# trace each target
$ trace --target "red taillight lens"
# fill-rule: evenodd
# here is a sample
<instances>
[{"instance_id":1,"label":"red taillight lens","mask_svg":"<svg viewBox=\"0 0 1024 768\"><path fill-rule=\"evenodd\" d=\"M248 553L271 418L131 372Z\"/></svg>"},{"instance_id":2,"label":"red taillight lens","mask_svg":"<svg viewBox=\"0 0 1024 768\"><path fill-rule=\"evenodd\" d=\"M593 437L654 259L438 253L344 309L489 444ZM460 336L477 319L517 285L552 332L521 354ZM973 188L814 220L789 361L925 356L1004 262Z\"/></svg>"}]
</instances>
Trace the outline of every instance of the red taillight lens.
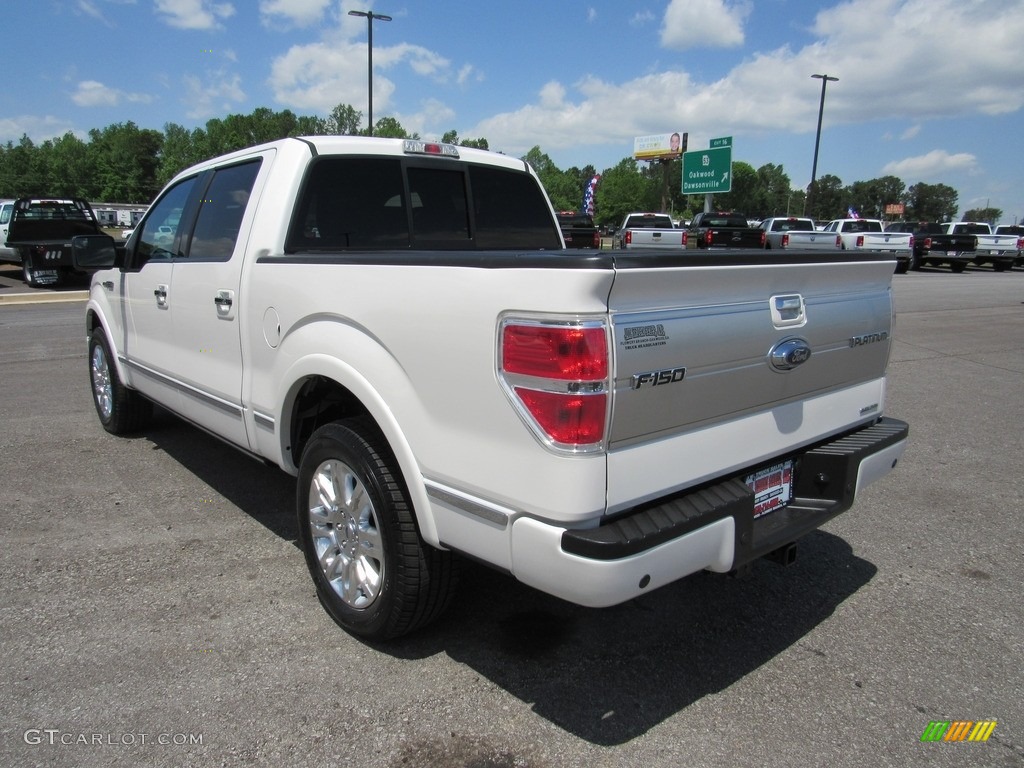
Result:
<instances>
[{"instance_id":1,"label":"red taillight lens","mask_svg":"<svg viewBox=\"0 0 1024 768\"><path fill-rule=\"evenodd\" d=\"M526 389L517 387L515 392L545 434L558 443L569 445L600 443L604 438L607 394L575 395Z\"/></svg>"},{"instance_id":2,"label":"red taillight lens","mask_svg":"<svg viewBox=\"0 0 1024 768\"><path fill-rule=\"evenodd\" d=\"M766 240L766 233L767 232L763 231L760 233L760 237L759 239L761 248L762 247L764 247ZM788 241L788 237L787 235L787 239Z\"/></svg>"},{"instance_id":3,"label":"red taillight lens","mask_svg":"<svg viewBox=\"0 0 1024 768\"><path fill-rule=\"evenodd\" d=\"M781 246L784 248L788 247L790 238L788 233L784 233L781 239ZM762 246L763 244L763 235L762 238Z\"/></svg>"},{"instance_id":4,"label":"red taillight lens","mask_svg":"<svg viewBox=\"0 0 1024 768\"><path fill-rule=\"evenodd\" d=\"M713 233L711 230L707 230L704 237L706 245L711 246L713 243Z\"/></svg>"},{"instance_id":5,"label":"red taillight lens","mask_svg":"<svg viewBox=\"0 0 1024 768\"><path fill-rule=\"evenodd\" d=\"M859 248L864 246L865 239L863 235L859 235L856 239L856 246Z\"/></svg>"},{"instance_id":6,"label":"red taillight lens","mask_svg":"<svg viewBox=\"0 0 1024 768\"><path fill-rule=\"evenodd\" d=\"M503 330L502 349L502 367L505 372L560 380L587 381L604 380L608 374L608 361L607 344L604 329L599 327L568 327L533 325L506 325Z\"/></svg>"},{"instance_id":7,"label":"red taillight lens","mask_svg":"<svg viewBox=\"0 0 1024 768\"><path fill-rule=\"evenodd\" d=\"M624 244L630 244L632 239L632 231L627 229L625 232L624 239Z\"/></svg>"},{"instance_id":8,"label":"red taillight lens","mask_svg":"<svg viewBox=\"0 0 1024 768\"><path fill-rule=\"evenodd\" d=\"M508 320L501 326L499 376L517 409L538 436L554 448L576 452L597 450L602 447L605 435L608 408L610 364L606 325L599 321L559 323L555 322Z\"/></svg>"},{"instance_id":9,"label":"red taillight lens","mask_svg":"<svg viewBox=\"0 0 1024 768\"><path fill-rule=\"evenodd\" d=\"M595 248L599 248L601 244L601 239L599 231L595 231L593 237L593 245Z\"/></svg>"},{"instance_id":10,"label":"red taillight lens","mask_svg":"<svg viewBox=\"0 0 1024 768\"><path fill-rule=\"evenodd\" d=\"M842 238L840 235L836 235L835 243L835 247L837 248L841 248L842 246Z\"/></svg>"},{"instance_id":11,"label":"red taillight lens","mask_svg":"<svg viewBox=\"0 0 1024 768\"><path fill-rule=\"evenodd\" d=\"M924 241L924 249L927 250L931 250L932 248L932 241L930 237L926 237Z\"/></svg>"}]
</instances>

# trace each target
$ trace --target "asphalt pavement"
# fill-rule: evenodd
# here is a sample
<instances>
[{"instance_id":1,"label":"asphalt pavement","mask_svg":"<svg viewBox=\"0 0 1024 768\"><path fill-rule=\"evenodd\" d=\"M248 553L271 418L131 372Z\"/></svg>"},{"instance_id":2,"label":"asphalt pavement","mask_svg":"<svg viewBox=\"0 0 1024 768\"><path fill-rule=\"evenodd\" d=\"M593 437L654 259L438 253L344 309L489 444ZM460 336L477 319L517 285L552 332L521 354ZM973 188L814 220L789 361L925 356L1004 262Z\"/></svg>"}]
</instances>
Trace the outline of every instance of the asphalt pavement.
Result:
<instances>
[{"instance_id":1,"label":"asphalt pavement","mask_svg":"<svg viewBox=\"0 0 1024 768\"><path fill-rule=\"evenodd\" d=\"M788 568L760 561L746 579L702 573L611 610L584 609L547 597L483 567L467 563L456 604L436 625L395 644L369 646L338 629L318 604L296 540L293 479L164 414L141 435L118 439L100 429L89 395L82 296L70 293L56 304L23 304L0 278L0 511L0 665L0 766L302 766L530 768L660 766L995 766L1024 766L1024 497L1021 462L1024 415L1024 273L970 269L960 276L934 269L893 278L897 310L887 412L911 423L911 444L896 470L864 493L854 508L800 542L798 562ZM931 722L996 722L986 742L921 741Z\"/></svg>"}]
</instances>

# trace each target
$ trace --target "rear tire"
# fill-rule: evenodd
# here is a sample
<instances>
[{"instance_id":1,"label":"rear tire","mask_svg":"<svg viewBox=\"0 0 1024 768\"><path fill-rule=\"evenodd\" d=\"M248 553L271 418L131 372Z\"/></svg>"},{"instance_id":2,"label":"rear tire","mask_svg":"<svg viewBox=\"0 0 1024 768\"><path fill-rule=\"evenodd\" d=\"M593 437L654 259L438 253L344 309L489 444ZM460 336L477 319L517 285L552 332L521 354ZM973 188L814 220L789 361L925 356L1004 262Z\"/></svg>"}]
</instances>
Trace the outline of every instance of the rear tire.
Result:
<instances>
[{"instance_id":1,"label":"rear tire","mask_svg":"<svg viewBox=\"0 0 1024 768\"><path fill-rule=\"evenodd\" d=\"M29 287L36 288L41 287L36 279L34 266L32 263L31 256L27 253L23 252L21 256L22 266L23 280Z\"/></svg>"},{"instance_id":2,"label":"rear tire","mask_svg":"<svg viewBox=\"0 0 1024 768\"><path fill-rule=\"evenodd\" d=\"M961 261L955 261L950 264L951 269L953 273L959 274L964 272L966 268L966 263Z\"/></svg>"},{"instance_id":3,"label":"rear tire","mask_svg":"<svg viewBox=\"0 0 1024 768\"><path fill-rule=\"evenodd\" d=\"M119 435L139 430L149 422L152 414L152 403L133 390L127 388L121 382L102 327L97 326L92 332L89 341L89 357L90 381L93 400L100 422L106 431Z\"/></svg>"},{"instance_id":4,"label":"rear tire","mask_svg":"<svg viewBox=\"0 0 1024 768\"><path fill-rule=\"evenodd\" d=\"M334 621L352 634L374 641L396 638L428 624L445 610L455 591L458 564L453 554L427 545L419 535L408 495L385 439L370 419L361 418L326 424L314 432L302 453L297 484L297 510L299 537L320 602Z\"/></svg>"}]
</instances>

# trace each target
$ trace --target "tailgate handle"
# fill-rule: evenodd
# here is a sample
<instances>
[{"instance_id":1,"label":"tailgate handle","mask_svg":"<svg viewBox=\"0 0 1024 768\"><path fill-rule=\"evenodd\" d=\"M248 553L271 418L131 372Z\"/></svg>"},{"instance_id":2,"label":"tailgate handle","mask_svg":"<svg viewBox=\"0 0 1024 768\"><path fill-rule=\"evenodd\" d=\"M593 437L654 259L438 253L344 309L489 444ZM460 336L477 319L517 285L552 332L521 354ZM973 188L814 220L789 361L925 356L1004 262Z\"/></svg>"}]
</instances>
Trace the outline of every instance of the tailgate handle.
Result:
<instances>
[{"instance_id":1,"label":"tailgate handle","mask_svg":"<svg viewBox=\"0 0 1024 768\"><path fill-rule=\"evenodd\" d=\"M773 325L777 328L799 327L806 324L806 309L803 297L799 294L775 295L769 301Z\"/></svg>"}]
</instances>

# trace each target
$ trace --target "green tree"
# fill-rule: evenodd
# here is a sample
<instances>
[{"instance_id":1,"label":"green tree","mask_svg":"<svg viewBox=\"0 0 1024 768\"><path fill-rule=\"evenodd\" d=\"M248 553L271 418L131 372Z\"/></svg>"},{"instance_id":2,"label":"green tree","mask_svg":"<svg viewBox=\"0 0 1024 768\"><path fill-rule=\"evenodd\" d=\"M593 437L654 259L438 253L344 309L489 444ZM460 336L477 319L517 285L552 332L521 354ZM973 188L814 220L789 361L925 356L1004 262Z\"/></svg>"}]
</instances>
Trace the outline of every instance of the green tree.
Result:
<instances>
[{"instance_id":1,"label":"green tree","mask_svg":"<svg viewBox=\"0 0 1024 768\"><path fill-rule=\"evenodd\" d=\"M742 212L750 216L754 216L763 209L765 196L759 182L758 172L750 164L741 161L732 161L732 177L731 192L713 195L713 207L718 210L725 210Z\"/></svg>"},{"instance_id":2,"label":"green tree","mask_svg":"<svg viewBox=\"0 0 1024 768\"><path fill-rule=\"evenodd\" d=\"M900 202L904 198L905 190L903 182L896 176L887 176L876 179L855 182L847 188L847 205L858 211L862 216L870 218L884 218L886 205Z\"/></svg>"},{"instance_id":3,"label":"green tree","mask_svg":"<svg viewBox=\"0 0 1024 768\"><path fill-rule=\"evenodd\" d=\"M958 209L958 194L956 190L944 184L932 184L918 183L909 187L903 199L906 205L905 218L911 221L920 221L943 222L954 220Z\"/></svg>"},{"instance_id":4,"label":"green tree","mask_svg":"<svg viewBox=\"0 0 1024 768\"><path fill-rule=\"evenodd\" d=\"M657 198L660 194L657 188L652 187L651 182L638 171L636 160L631 157L623 158L615 167L603 171L597 202L597 210L595 218L599 225L607 225L618 226L630 212L653 210L658 204Z\"/></svg>"},{"instance_id":5,"label":"green tree","mask_svg":"<svg viewBox=\"0 0 1024 768\"><path fill-rule=\"evenodd\" d=\"M362 112L347 104L338 104L332 110L324 122L324 133L328 135L357 135L361 132L360 127L362 119Z\"/></svg>"},{"instance_id":6,"label":"green tree","mask_svg":"<svg viewBox=\"0 0 1024 768\"><path fill-rule=\"evenodd\" d=\"M756 203L747 213L761 217L784 215L790 214L790 206L792 193L790 177L785 173L782 165L766 164L757 169L758 191Z\"/></svg>"},{"instance_id":7,"label":"green tree","mask_svg":"<svg viewBox=\"0 0 1024 768\"><path fill-rule=\"evenodd\" d=\"M386 116L379 119L374 126L374 136L392 138L400 138L404 139L409 138L416 139L418 135L410 135L395 117Z\"/></svg>"},{"instance_id":8,"label":"green tree","mask_svg":"<svg viewBox=\"0 0 1024 768\"><path fill-rule=\"evenodd\" d=\"M157 180L157 171L164 134L150 129L140 129L132 122L109 125L102 130L94 129L90 131L90 152L95 169L96 183L95 197L102 201L132 203L150 202L159 190Z\"/></svg>"},{"instance_id":9,"label":"green tree","mask_svg":"<svg viewBox=\"0 0 1024 768\"><path fill-rule=\"evenodd\" d=\"M804 214L818 221L828 221L835 218L845 217L846 209L843 203L845 195L841 179L831 174L827 174L816 180L810 193L812 210L807 210Z\"/></svg>"},{"instance_id":10,"label":"green tree","mask_svg":"<svg viewBox=\"0 0 1024 768\"><path fill-rule=\"evenodd\" d=\"M1002 219L1004 213L1001 209L989 207L984 208L970 209L965 212L962 219L964 221L987 222L994 225Z\"/></svg>"}]
</instances>

